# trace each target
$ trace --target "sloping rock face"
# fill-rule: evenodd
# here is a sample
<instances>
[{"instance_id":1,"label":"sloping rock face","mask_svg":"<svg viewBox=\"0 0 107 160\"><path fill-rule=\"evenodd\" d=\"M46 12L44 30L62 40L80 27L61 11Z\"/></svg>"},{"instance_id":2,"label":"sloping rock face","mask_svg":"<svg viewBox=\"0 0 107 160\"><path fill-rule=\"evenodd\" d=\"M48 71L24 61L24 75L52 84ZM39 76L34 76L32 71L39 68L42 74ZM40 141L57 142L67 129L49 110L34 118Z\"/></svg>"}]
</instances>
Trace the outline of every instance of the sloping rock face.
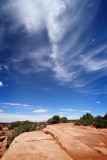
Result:
<instances>
[{"instance_id":1,"label":"sloping rock face","mask_svg":"<svg viewBox=\"0 0 107 160\"><path fill-rule=\"evenodd\" d=\"M107 160L107 129L97 129L90 127L78 127L74 126L71 124L59 124L55 125L50 125L40 131L31 132L27 132L20 135L13 141L8 150L5 154L1 159L2 160Z\"/></svg>"},{"instance_id":2,"label":"sloping rock face","mask_svg":"<svg viewBox=\"0 0 107 160\"><path fill-rule=\"evenodd\" d=\"M71 124L59 124L57 125L51 125L47 126L44 130L45 133L48 133L52 135L67 151L69 155L71 155L74 160L107 160L107 129L97 129L90 127L77 127Z\"/></svg>"},{"instance_id":3,"label":"sloping rock face","mask_svg":"<svg viewBox=\"0 0 107 160\"><path fill-rule=\"evenodd\" d=\"M56 141L51 135L43 133L42 131L34 131L36 132L32 132L24 133L19 136L14 140L9 149L2 158L2 160L57 160L63 160L61 159L68 160L72 160L72 158L62 149L60 147L57 143Z\"/></svg>"}]
</instances>

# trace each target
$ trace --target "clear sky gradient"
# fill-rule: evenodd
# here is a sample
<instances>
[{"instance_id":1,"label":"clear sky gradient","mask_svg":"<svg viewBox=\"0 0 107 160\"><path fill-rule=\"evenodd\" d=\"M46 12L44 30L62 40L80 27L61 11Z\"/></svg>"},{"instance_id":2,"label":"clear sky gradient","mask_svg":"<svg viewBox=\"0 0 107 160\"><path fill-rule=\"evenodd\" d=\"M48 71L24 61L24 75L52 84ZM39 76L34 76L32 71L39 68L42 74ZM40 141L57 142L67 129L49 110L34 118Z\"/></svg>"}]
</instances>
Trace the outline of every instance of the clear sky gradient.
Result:
<instances>
[{"instance_id":1,"label":"clear sky gradient","mask_svg":"<svg viewBox=\"0 0 107 160\"><path fill-rule=\"evenodd\" d=\"M4 121L9 122L19 120L41 121L46 120L56 114L62 116L66 116L70 119L77 119L88 112L95 116L99 115L103 116L107 111L107 0L15 0L0 0L0 121Z\"/></svg>"}]
</instances>

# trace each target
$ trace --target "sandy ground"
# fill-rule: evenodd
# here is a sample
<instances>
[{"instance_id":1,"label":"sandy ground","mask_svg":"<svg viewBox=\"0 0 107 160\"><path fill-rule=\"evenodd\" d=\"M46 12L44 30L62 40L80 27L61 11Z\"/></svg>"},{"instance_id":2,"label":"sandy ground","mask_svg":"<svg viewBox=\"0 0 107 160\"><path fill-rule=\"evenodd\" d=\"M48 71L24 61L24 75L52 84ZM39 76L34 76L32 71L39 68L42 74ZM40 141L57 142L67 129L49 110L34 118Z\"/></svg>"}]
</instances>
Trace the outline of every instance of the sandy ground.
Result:
<instances>
[{"instance_id":1,"label":"sandy ground","mask_svg":"<svg viewBox=\"0 0 107 160\"><path fill-rule=\"evenodd\" d=\"M79 127L75 126L72 124L58 124L56 125L49 125L41 131L29 132L24 133L15 138L8 150L5 154L1 159L2 160L107 160L107 129L96 129L92 127Z\"/></svg>"}]
</instances>

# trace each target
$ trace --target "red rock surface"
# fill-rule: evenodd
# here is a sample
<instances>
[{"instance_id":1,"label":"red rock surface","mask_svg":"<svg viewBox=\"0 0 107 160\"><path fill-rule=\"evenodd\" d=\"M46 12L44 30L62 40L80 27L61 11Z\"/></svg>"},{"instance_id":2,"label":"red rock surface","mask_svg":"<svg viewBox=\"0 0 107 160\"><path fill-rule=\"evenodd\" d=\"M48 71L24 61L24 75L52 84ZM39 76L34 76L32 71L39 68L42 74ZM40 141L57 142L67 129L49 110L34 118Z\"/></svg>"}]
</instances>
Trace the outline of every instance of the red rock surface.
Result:
<instances>
[{"instance_id":1,"label":"red rock surface","mask_svg":"<svg viewBox=\"0 0 107 160\"><path fill-rule=\"evenodd\" d=\"M74 126L71 124L58 124L56 125L50 125L45 128L41 131L29 132L24 133L18 136L12 143L8 150L5 154L1 159L2 160L107 160L107 129L97 129L90 127L80 127Z\"/></svg>"},{"instance_id":2,"label":"red rock surface","mask_svg":"<svg viewBox=\"0 0 107 160\"><path fill-rule=\"evenodd\" d=\"M12 132L13 131L8 131L8 130L5 126L5 129L4 127L2 131L0 131L0 159L2 157L7 150L6 146L7 144L7 136L11 134Z\"/></svg>"}]
</instances>

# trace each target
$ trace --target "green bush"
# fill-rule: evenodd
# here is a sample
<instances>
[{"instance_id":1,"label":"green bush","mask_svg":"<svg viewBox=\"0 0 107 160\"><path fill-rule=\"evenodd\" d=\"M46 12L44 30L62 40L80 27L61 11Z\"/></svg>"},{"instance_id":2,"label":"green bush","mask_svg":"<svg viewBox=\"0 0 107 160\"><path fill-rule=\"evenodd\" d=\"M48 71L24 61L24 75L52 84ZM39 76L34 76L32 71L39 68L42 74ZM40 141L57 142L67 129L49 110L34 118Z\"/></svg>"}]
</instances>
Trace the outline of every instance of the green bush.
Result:
<instances>
[{"instance_id":1,"label":"green bush","mask_svg":"<svg viewBox=\"0 0 107 160\"><path fill-rule=\"evenodd\" d=\"M104 116L104 119L107 120L107 112Z\"/></svg>"},{"instance_id":2,"label":"green bush","mask_svg":"<svg viewBox=\"0 0 107 160\"><path fill-rule=\"evenodd\" d=\"M81 121L80 120L76 120L74 123L74 125L79 126L81 125Z\"/></svg>"},{"instance_id":3,"label":"green bush","mask_svg":"<svg viewBox=\"0 0 107 160\"><path fill-rule=\"evenodd\" d=\"M93 122L93 116L89 113L87 113L80 118L81 122L81 124L86 125L84 126L91 125Z\"/></svg>"},{"instance_id":4,"label":"green bush","mask_svg":"<svg viewBox=\"0 0 107 160\"><path fill-rule=\"evenodd\" d=\"M52 124L55 124L60 123L60 117L58 115L54 115L52 118Z\"/></svg>"},{"instance_id":5,"label":"green bush","mask_svg":"<svg viewBox=\"0 0 107 160\"><path fill-rule=\"evenodd\" d=\"M75 121L74 124L77 125L86 125L84 126L92 125L96 127L97 128L107 128L107 114L103 117L100 116L94 117L90 114L88 113L84 115L80 118L80 120Z\"/></svg>"},{"instance_id":6,"label":"green bush","mask_svg":"<svg viewBox=\"0 0 107 160\"><path fill-rule=\"evenodd\" d=\"M41 126L46 127L48 124L48 122L38 122L37 125L39 128Z\"/></svg>"},{"instance_id":7,"label":"green bush","mask_svg":"<svg viewBox=\"0 0 107 160\"><path fill-rule=\"evenodd\" d=\"M107 113L104 117L98 116L94 119L93 123L93 127L94 126L97 128L107 128L107 116L106 118Z\"/></svg>"},{"instance_id":8,"label":"green bush","mask_svg":"<svg viewBox=\"0 0 107 160\"><path fill-rule=\"evenodd\" d=\"M13 132L9 137L8 135L7 143L7 147L6 145L7 149L11 143L14 139L16 137L22 133L26 132L35 131L37 126L37 123L32 122L28 121L23 121L25 122L19 122L21 123L14 122L14 125L12 122L12 127L10 125L10 129L11 128L14 128Z\"/></svg>"},{"instance_id":9,"label":"green bush","mask_svg":"<svg viewBox=\"0 0 107 160\"><path fill-rule=\"evenodd\" d=\"M11 130L12 130L16 127L19 127L22 123L19 121L15 122L12 122L8 129Z\"/></svg>"},{"instance_id":10,"label":"green bush","mask_svg":"<svg viewBox=\"0 0 107 160\"><path fill-rule=\"evenodd\" d=\"M52 120L53 122L52 118L49 118L47 121L48 124L52 124Z\"/></svg>"},{"instance_id":11,"label":"green bush","mask_svg":"<svg viewBox=\"0 0 107 160\"><path fill-rule=\"evenodd\" d=\"M61 117L60 120L60 122L64 123L68 123L68 121L67 117Z\"/></svg>"},{"instance_id":12,"label":"green bush","mask_svg":"<svg viewBox=\"0 0 107 160\"><path fill-rule=\"evenodd\" d=\"M57 115L52 116L54 117L48 119L47 122L47 124L51 124L64 123L68 123L69 122L67 118L68 117L63 117L59 118L61 117Z\"/></svg>"}]
</instances>

